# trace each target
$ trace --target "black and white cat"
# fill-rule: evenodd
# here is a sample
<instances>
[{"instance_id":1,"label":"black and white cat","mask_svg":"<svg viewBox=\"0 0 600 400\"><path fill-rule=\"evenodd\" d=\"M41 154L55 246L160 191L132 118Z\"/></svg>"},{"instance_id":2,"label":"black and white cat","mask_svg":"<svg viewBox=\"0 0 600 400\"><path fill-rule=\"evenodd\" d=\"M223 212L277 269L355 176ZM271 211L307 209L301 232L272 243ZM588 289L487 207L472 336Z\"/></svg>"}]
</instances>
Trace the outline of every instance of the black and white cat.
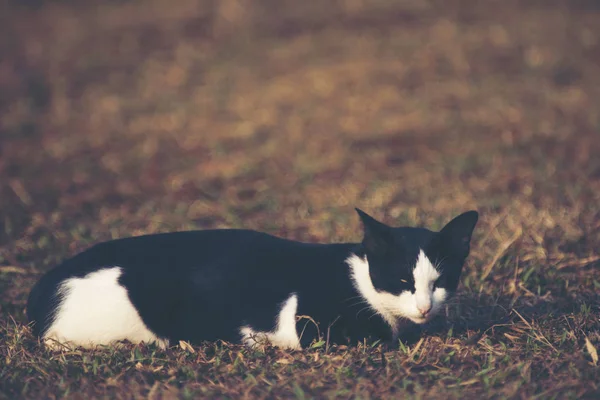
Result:
<instances>
[{"instance_id":1,"label":"black and white cat","mask_svg":"<svg viewBox=\"0 0 600 400\"><path fill-rule=\"evenodd\" d=\"M220 340L251 345L264 341L283 348L300 349L327 332L330 342L355 344L365 338L397 340L405 324L423 324L439 312L457 287L463 264L469 253L471 236L479 215L472 210L455 218L439 232L410 227L391 228L357 209L364 225L364 237L361 243L314 244L291 241L255 231L226 229L167 233L128 238L101 243L65 261L42 277L30 293L27 310L34 332L52 347L66 345L87 347L107 344L126 339L133 343L154 342L163 347L184 340L193 343Z\"/></svg>"}]
</instances>

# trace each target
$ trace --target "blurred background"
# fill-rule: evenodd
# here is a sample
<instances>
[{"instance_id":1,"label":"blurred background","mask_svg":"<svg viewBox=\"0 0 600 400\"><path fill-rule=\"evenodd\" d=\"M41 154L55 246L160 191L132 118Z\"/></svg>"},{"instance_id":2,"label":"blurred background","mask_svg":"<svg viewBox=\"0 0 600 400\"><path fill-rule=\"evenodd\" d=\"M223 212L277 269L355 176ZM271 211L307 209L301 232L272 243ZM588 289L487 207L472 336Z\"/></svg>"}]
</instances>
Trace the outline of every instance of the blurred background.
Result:
<instances>
[{"instance_id":1,"label":"blurred background","mask_svg":"<svg viewBox=\"0 0 600 400\"><path fill-rule=\"evenodd\" d=\"M503 279L502 265L519 258L523 271L533 268L527 290L543 295L551 272L539 270L538 265L568 266L597 264L600 210L600 3L596 1L336 0L313 1L271 0L142 0L82 1L3 0L0 15L0 215L0 264L25 266L22 285L3 283L16 313L21 313L26 291L38 274L66 256L102 240L152 232L215 227L246 227L305 241L360 240L360 227L352 207L359 207L390 224L439 227L460 211L477 208L483 215L474 244L473 267L465 282Z\"/></svg>"},{"instance_id":2,"label":"blurred background","mask_svg":"<svg viewBox=\"0 0 600 400\"><path fill-rule=\"evenodd\" d=\"M598 398L597 348L600 339L600 2L596 0L128 0L0 0L0 361L0 398L40 398L61 396L158 398L163 388L166 398L263 396L267 397L357 397L497 398ZM103 240L157 232L211 228L250 228L306 242L360 241L362 229L353 208L357 206L389 224L439 228L460 212L476 208L481 214L461 281L459 298L446 308L446 316L427 326L423 340L409 353L391 352L387 366L378 348L341 350L330 356L317 350L294 354L292 362L275 352L265 356L208 346L181 351L128 350L75 354L65 360L38 350L35 341L24 327L26 297L35 280L63 259Z\"/></svg>"}]
</instances>

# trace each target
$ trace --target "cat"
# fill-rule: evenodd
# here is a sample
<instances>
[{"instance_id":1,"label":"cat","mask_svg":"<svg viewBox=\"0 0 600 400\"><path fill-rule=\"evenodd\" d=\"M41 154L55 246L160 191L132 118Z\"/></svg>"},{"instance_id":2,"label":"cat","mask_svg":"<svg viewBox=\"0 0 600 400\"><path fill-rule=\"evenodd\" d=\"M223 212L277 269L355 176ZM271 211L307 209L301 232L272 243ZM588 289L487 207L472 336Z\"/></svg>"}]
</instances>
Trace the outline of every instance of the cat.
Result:
<instances>
[{"instance_id":1,"label":"cat","mask_svg":"<svg viewBox=\"0 0 600 400\"><path fill-rule=\"evenodd\" d=\"M325 336L331 343L352 344L368 339L392 342L400 338L407 325L423 324L432 319L456 291L464 262L469 253L471 237L478 219L477 211L469 211L456 217L439 232L417 227L390 227L356 208L363 225L363 240L359 243L314 244L294 241L251 230L233 229L203 230L156 234L113 240L95 245L46 273L33 288L28 299L27 312L34 333L51 348L106 345L122 341L154 343L164 348L183 340L193 344L220 340L252 346L265 343L288 349L300 349Z\"/></svg>"}]
</instances>

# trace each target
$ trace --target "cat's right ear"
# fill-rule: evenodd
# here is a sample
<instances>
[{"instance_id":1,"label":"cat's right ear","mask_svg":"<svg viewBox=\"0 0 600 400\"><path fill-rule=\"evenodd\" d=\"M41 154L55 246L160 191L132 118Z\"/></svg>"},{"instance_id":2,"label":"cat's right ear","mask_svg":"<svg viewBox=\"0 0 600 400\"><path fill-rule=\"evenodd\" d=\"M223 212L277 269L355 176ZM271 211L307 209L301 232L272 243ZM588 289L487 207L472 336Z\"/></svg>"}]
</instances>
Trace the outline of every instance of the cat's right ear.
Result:
<instances>
[{"instance_id":1,"label":"cat's right ear","mask_svg":"<svg viewBox=\"0 0 600 400\"><path fill-rule=\"evenodd\" d=\"M384 255L392 245L393 241L392 232L390 227L378 221L361 210L357 208L355 208L363 224L364 234L362 243L366 251L378 255Z\"/></svg>"}]
</instances>

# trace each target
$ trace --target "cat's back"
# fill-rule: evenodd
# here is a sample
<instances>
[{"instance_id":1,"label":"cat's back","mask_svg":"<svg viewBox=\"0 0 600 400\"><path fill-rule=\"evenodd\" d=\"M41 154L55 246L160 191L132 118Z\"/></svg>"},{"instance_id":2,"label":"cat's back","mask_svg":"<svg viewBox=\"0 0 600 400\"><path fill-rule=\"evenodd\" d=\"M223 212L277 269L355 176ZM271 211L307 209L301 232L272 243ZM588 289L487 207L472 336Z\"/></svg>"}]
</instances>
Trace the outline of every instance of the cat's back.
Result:
<instances>
[{"instance_id":1,"label":"cat's back","mask_svg":"<svg viewBox=\"0 0 600 400\"><path fill-rule=\"evenodd\" d=\"M211 262L217 259L243 253L256 246L263 247L275 246L282 239L260 232L248 230L223 229L203 230L155 234L126 238L99 244L90 249L90 255L132 268L142 268L146 270L168 266L171 270L176 270L197 267L204 262Z\"/></svg>"},{"instance_id":2,"label":"cat's back","mask_svg":"<svg viewBox=\"0 0 600 400\"><path fill-rule=\"evenodd\" d=\"M78 277L92 272L98 268L109 266L118 266L128 269L136 269L141 268L148 272L154 268L168 268L173 271L192 266L198 267L202 263L222 257L229 257L236 254L242 254L250 249L286 246L294 246L294 242L283 239L264 233L250 230L232 229L217 229L215 230L200 230L153 234L117 239L99 243L64 261L52 270L48 272L46 276L69 276Z\"/></svg>"}]
</instances>

